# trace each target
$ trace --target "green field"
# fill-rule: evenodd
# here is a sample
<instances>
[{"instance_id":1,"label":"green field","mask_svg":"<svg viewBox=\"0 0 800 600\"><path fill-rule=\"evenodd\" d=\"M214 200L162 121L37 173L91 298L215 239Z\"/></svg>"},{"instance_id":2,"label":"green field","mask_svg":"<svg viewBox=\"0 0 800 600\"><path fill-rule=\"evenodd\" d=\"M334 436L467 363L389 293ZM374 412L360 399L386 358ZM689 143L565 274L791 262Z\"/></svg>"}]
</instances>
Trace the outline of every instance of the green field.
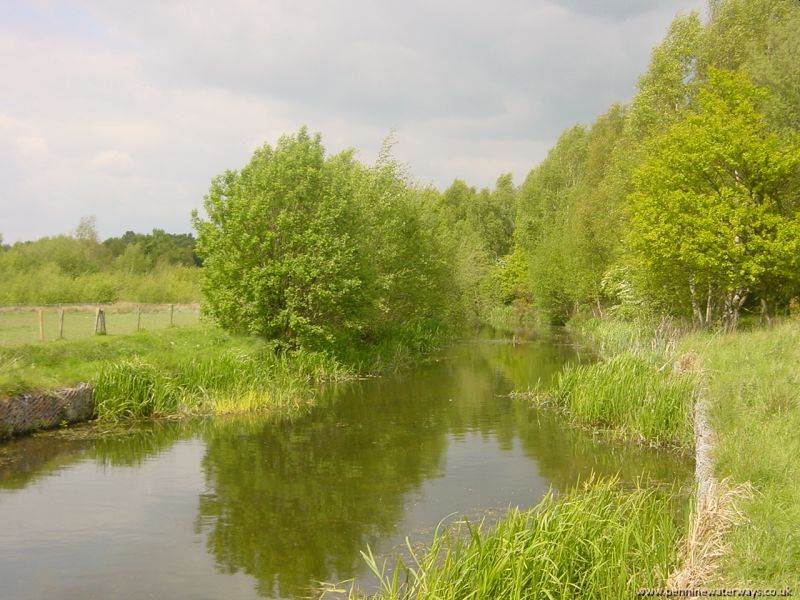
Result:
<instances>
[{"instance_id":1,"label":"green field","mask_svg":"<svg viewBox=\"0 0 800 600\"><path fill-rule=\"evenodd\" d=\"M724 555L719 585L783 588L789 586L796 590L800 584L800 466L797 459L800 454L800 378L797 367L800 362L800 320L778 322L772 327L723 335L699 332L684 339L681 347L699 352L705 374L711 425L717 436L714 454L716 476L735 485L750 484L755 494L737 503L745 518L729 533L729 551Z\"/></svg>"},{"instance_id":2,"label":"green field","mask_svg":"<svg viewBox=\"0 0 800 600\"><path fill-rule=\"evenodd\" d=\"M0 345L13 345L40 342L39 319L39 311L41 308L45 343L59 340L59 319L60 308L56 306L42 307L0 307ZM137 319L137 307L133 304L102 305L105 314L106 330L109 336L130 334L137 332L137 320L140 330L162 330L170 326L170 305L142 305L140 318ZM89 338L95 335L94 331L96 306L64 306L63 339L72 340ZM200 319L198 305L181 305L175 304L171 322L175 326L197 325Z\"/></svg>"}]
</instances>

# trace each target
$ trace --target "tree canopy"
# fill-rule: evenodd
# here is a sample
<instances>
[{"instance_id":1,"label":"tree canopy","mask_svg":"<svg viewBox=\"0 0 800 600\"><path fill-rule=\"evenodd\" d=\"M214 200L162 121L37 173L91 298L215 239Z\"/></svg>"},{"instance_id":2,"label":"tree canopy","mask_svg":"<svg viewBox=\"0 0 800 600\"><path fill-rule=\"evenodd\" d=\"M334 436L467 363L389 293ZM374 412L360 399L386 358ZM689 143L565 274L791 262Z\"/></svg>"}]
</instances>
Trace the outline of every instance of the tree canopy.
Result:
<instances>
[{"instance_id":1,"label":"tree canopy","mask_svg":"<svg viewBox=\"0 0 800 600\"><path fill-rule=\"evenodd\" d=\"M697 105L665 133L651 142L645 162L634 174L635 193L630 196L633 218L630 242L650 277L676 296L676 301L690 301L694 318L702 324L719 317L727 324L734 323L741 307L753 291L767 292L766 282L797 278L800 232L795 194L790 185L800 165L800 145L781 138L771 129L757 107L769 94L753 85L744 73L712 69L698 94Z\"/></svg>"},{"instance_id":2,"label":"tree canopy","mask_svg":"<svg viewBox=\"0 0 800 600\"><path fill-rule=\"evenodd\" d=\"M288 346L332 347L338 339L376 339L387 332L420 320L445 318L448 307L446 297L450 285L445 252L424 222L424 214L414 199L414 191L385 152L375 166L366 166L355 160L353 150L327 157L319 135L312 136L303 128L295 135L282 137L274 149L267 144L255 152L250 162L240 171L228 171L214 179L204 205L209 218L193 217L198 234L198 253L204 258L203 283L207 311L225 328L275 339Z\"/></svg>"}]
</instances>

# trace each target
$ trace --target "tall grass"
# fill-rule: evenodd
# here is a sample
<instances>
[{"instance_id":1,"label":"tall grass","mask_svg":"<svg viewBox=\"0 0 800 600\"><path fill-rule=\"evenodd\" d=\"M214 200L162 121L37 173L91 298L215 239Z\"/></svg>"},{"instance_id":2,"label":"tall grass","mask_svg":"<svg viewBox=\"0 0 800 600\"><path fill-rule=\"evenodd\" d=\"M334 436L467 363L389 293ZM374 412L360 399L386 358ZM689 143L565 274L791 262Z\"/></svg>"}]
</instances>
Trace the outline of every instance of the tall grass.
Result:
<instances>
[{"instance_id":1,"label":"tall grass","mask_svg":"<svg viewBox=\"0 0 800 600\"><path fill-rule=\"evenodd\" d=\"M800 432L800 321L794 319L753 331L722 334L698 333L688 337L682 343L684 349L696 351L702 357L706 378L705 384L710 424L715 433L715 475L736 485L750 484L755 492L750 499L739 501L738 506L747 520L731 530L729 537L730 549L723 563L721 585L757 587L800 588Z\"/></svg>"},{"instance_id":2,"label":"tall grass","mask_svg":"<svg viewBox=\"0 0 800 600\"><path fill-rule=\"evenodd\" d=\"M696 379L690 374L674 374L661 370L639 353L622 353L605 362L587 365L568 365L560 372L552 389L535 397L562 410L578 424L609 430L616 436L658 446L672 445L690 448L693 440L691 414Z\"/></svg>"},{"instance_id":3,"label":"tall grass","mask_svg":"<svg viewBox=\"0 0 800 600\"><path fill-rule=\"evenodd\" d=\"M369 339L340 339L329 352L342 365L346 365L352 372L366 375L371 374L382 374L407 368L426 359L449 338L452 333L446 323L433 319L416 319L410 320L395 328L374 333Z\"/></svg>"},{"instance_id":4,"label":"tall grass","mask_svg":"<svg viewBox=\"0 0 800 600\"><path fill-rule=\"evenodd\" d=\"M248 412L267 409L296 410L311 399L311 384L326 380L337 380L349 377L351 373L326 354L302 352L285 355L262 350L249 352L243 348L229 348L215 353L203 353L185 358L168 368L158 367L138 357L112 362L103 366L94 381L94 391L98 417L104 419L136 418L179 414Z\"/></svg>"},{"instance_id":5,"label":"tall grass","mask_svg":"<svg viewBox=\"0 0 800 600\"><path fill-rule=\"evenodd\" d=\"M628 320L608 318L577 318L570 321L566 327L576 337L589 345L601 358L609 358L624 352L642 354L664 360L675 354L680 338L690 330L689 326L670 317L662 317L658 319L646 319Z\"/></svg>"},{"instance_id":6,"label":"tall grass","mask_svg":"<svg viewBox=\"0 0 800 600\"><path fill-rule=\"evenodd\" d=\"M465 523L461 529L438 529L429 550L422 556L413 555L413 564L400 564L390 576L369 551L363 555L370 568L379 577L381 590L374 598L424 600L579 598L612 599L635 598L637 587L662 587L669 573L679 562L678 543L686 524L681 508L686 502L673 490L669 491L647 486L625 491L612 479L601 481L590 481L557 498L550 492L537 507L527 511L513 510L491 530Z\"/></svg>"}]
</instances>

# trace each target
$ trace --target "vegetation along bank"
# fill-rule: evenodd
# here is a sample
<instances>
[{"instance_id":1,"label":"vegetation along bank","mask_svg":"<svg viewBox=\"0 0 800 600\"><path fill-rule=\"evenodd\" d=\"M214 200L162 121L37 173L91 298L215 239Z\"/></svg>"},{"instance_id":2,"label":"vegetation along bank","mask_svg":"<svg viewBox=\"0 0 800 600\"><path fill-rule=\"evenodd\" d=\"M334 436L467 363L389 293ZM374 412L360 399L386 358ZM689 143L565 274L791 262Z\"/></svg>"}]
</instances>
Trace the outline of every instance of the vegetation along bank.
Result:
<instances>
[{"instance_id":1,"label":"vegetation along bank","mask_svg":"<svg viewBox=\"0 0 800 600\"><path fill-rule=\"evenodd\" d=\"M444 191L416 183L392 157L389 139L375 164L360 163L352 150L328 156L320 138L304 129L257 150L244 168L224 172L213 180L201 212L193 214L196 237L178 238L161 232L100 243L90 220L84 220L74 234L6 247L0 253L3 303L131 301L188 302L200 299L211 325L118 337L0 349L0 392L5 395L92 380L99 414L106 418L247 410L268 406L290 411L306 402L315 382L383 371L418 358L475 324L567 324L595 342L602 361L565 369L552 389L529 394L538 405L557 409L577 425L594 429L617 444L630 441L693 451L692 406L702 397L713 434L713 474L721 487L715 520L695 514L691 528L675 505L691 505L679 490L621 490L611 481L590 482L527 513L512 513L492 531L472 529L465 538L442 530L418 565L385 584L384 596L462 598L465 588L508 597L634 597L637 586L682 581L697 585L796 587L800 564L797 469L791 459L798 451L797 313L800 300L800 62L796 60L800 27L800 4L787 0L714 0L705 23L696 12L677 17L657 48L631 102L613 105L591 125L570 128L518 188L505 173L492 189L478 190L458 179Z\"/></svg>"}]
</instances>

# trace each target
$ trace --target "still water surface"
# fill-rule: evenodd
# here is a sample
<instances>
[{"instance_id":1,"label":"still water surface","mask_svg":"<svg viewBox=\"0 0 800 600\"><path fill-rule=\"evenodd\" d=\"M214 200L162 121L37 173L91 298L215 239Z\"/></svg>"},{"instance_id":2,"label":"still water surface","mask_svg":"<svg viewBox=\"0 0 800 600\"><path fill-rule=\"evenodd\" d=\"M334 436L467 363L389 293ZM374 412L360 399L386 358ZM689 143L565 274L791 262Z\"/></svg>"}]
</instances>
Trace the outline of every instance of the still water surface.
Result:
<instances>
[{"instance_id":1,"label":"still water surface","mask_svg":"<svg viewBox=\"0 0 800 600\"><path fill-rule=\"evenodd\" d=\"M692 465L668 453L595 443L589 435L569 428L555 415L531 409L507 397L508 391L547 383L566 362L578 360L573 348L555 338L515 344L486 337L448 349L439 361L397 376L361 381L331 389L314 409L290 422L252 416L149 424L129 433L80 439L72 432L45 435L0 445L0 598L307 598L317 582L357 578L367 590L373 585L359 553L369 545L378 556L390 557L401 551L405 537L423 544L442 519L497 517L509 506L532 507L551 487L559 491L592 474L619 474L624 481L646 476L664 481L689 481Z\"/></svg>"}]
</instances>

